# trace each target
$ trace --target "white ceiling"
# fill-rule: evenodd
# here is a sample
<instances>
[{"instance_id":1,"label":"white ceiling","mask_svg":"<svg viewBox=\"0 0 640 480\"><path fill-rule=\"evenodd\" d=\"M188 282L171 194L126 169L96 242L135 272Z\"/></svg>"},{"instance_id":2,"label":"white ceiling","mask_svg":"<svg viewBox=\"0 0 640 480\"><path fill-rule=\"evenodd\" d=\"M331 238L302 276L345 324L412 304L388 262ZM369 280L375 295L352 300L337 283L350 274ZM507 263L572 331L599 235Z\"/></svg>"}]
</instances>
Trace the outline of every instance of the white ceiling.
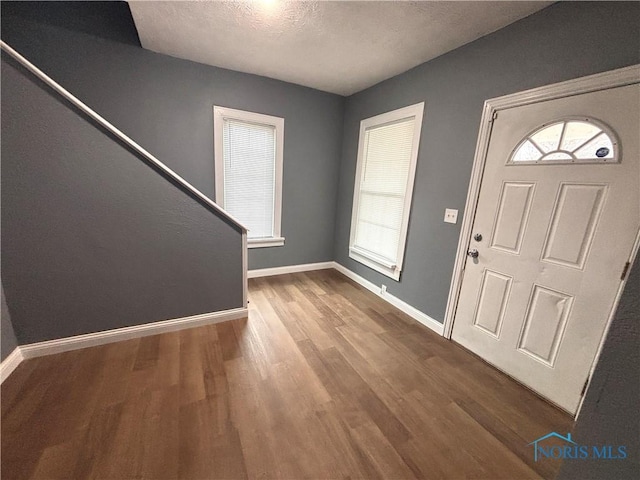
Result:
<instances>
[{"instance_id":1,"label":"white ceiling","mask_svg":"<svg viewBox=\"0 0 640 480\"><path fill-rule=\"evenodd\" d=\"M269 0L250 1L204 1L129 1L142 46L150 50L193 61L273 78L343 95L350 95L494 31L547 6L553 2L524 1L466 2L425 1L421 2L333 2Z\"/></svg>"}]
</instances>

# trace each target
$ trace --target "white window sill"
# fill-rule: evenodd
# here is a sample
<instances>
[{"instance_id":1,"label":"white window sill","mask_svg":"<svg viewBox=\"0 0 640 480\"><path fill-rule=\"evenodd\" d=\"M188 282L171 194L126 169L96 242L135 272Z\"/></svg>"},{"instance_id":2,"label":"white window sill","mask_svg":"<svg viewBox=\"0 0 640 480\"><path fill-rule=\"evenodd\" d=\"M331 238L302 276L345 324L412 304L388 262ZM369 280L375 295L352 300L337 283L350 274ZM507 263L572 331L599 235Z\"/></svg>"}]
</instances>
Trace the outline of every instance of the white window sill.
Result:
<instances>
[{"instance_id":1,"label":"white window sill","mask_svg":"<svg viewBox=\"0 0 640 480\"><path fill-rule=\"evenodd\" d=\"M247 246L249 249L256 248L277 247L280 246L284 246L285 242L285 237L274 237L270 238L247 239Z\"/></svg>"},{"instance_id":2,"label":"white window sill","mask_svg":"<svg viewBox=\"0 0 640 480\"><path fill-rule=\"evenodd\" d=\"M361 250L356 247L350 247L349 252L349 257L368 267L385 275L397 281L399 281L401 269L384 259L378 257L365 251Z\"/></svg>"}]
</instances>

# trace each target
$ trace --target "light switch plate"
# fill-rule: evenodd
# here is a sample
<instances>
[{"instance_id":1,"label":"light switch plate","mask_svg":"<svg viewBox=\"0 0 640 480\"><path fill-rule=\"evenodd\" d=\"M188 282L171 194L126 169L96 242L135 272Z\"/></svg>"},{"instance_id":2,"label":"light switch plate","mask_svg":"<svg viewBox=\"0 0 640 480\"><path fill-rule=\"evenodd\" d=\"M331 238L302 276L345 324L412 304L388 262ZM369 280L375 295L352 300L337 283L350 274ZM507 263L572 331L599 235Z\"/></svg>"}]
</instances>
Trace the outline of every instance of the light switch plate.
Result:
<instances>
[{"instance_id":1,"label":"light switch plate","mask_svg":"<svg viewBox=\"0 0 640 480\"><path fill-rule=\"evenodd\" d=\"M449 223L456 224L457 222L458 209L445 209L444 222Z\"/></svg>"}]
</instances>

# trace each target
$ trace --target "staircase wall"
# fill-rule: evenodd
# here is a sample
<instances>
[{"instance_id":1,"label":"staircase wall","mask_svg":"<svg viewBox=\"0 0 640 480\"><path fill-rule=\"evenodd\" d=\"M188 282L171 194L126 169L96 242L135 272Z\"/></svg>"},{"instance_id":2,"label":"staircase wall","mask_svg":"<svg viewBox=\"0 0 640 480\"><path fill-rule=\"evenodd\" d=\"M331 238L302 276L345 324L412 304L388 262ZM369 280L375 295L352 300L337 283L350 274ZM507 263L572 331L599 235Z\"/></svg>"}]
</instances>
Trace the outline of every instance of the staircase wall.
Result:
<instances>
[{"instance_id":1,"label":"staircase wall","mask_svg":"<svg viewBox=\"0 0 640 480\"><path fill-rule=\"evenodd\" d=\"M2 64L2 282L18 343L22 344L243 307L242 238L239 230L141 159L63 100L3 53Z\"/></svg>"}]
</instances>

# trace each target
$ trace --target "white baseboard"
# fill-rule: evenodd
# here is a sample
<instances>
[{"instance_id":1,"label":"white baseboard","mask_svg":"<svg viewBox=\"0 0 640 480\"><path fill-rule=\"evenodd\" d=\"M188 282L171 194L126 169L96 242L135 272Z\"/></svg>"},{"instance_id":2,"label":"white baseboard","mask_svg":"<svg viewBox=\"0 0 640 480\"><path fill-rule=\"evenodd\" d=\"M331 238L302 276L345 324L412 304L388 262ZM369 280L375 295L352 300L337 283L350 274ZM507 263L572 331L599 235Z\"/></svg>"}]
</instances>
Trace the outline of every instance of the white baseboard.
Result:
<instances>
[{"instance_id":1,"label":"white baseboard","mask_svg":"<svg viewBox=\"0 0 640 480\"><path fill-rule=\"evenodd\" d=\"M444 325L412 306L402 300L387 292L381 293L380 287L376 285L338 263L334 262L333 268L346 276L381 298L405 313L417 321L440 335L444 333Z\"/></svg>"},{"instance_id":2,"label":"white baseboard","mask_svg":"<svg viewBox=\"0 0 640 480\"><path fill-rule=\"evenodd\" d=\"M219 312L215 312L104 331L57 339L19 346L0 364L0 383L4 381L24 359L32 358L100 345L190 328L207 324L211 324L248 317L248 308L239 308ZM417 321L440 335L443 335L443 325L419 310L387 292L381 293L380 288L371 282L336 262L320 262L322 263L305 264L254 270L248 271L248 277L252 278L333 268L405 313Z\"/></svg>"},{"instance_id":3,"label":"white baseboard","mask_svg":"<svg viewBox=\"0 0 640 480\"><path fill-rule=\"evenodd\" d=\"M4 382L4 381L18 366L24 359L20 347L18 346L1 362L0 367L0 383Z\"/></svg>"},{"instance_id":4,"label":"white baseboard","mask_svg":"<svg viewBox=\"0 0 640 480\"><path fill-rule=\"evenodd\" d=\"M260 269L248 270L248 278L254 278L294 273L333 268L335 263L336 262L331 261L325 262L305 264Z\"/></svg>"},{"instance_id":5,"label":"white baseboard","mask_svg":"<svg viewBox=\"0 0 640 480\"><path fill-rule=\"evenodd\" d=\"M373 293L382 298L381 292L379 287L352 271L348 269L342 265L336 262L334 262L333 268L344 275L353 280Z\"/></svg>"},{"instance_id":6,"label":"white baseboard","mask_svg":"<svg viewBox=\"0 0 640 480\"><path fill-rule=\"evenodd\" d=\"M254 278L325 269L333 268L367 289L405 313L417 321L440 335L444 334L444 328L442 323L438 322L426 314L413 307L402 300L387 292L382 294L379 287L335 261L318 263L294 265L288 266L260 269L248 271L248 278Z\"/></svg>"},{"instance_id":7,"label":"white baseboard","mask_svg":"<svg viewBox=\"0 0 640 480\"><path fill-rule=\"evenodd\" d=\"M23 358L26 359L111 343L169 332L243 318L248 317L248 308L237 308L223 311L208 313L133 326L86 334L23 345L19 347Z\"/></svg>"}]
</instances>

